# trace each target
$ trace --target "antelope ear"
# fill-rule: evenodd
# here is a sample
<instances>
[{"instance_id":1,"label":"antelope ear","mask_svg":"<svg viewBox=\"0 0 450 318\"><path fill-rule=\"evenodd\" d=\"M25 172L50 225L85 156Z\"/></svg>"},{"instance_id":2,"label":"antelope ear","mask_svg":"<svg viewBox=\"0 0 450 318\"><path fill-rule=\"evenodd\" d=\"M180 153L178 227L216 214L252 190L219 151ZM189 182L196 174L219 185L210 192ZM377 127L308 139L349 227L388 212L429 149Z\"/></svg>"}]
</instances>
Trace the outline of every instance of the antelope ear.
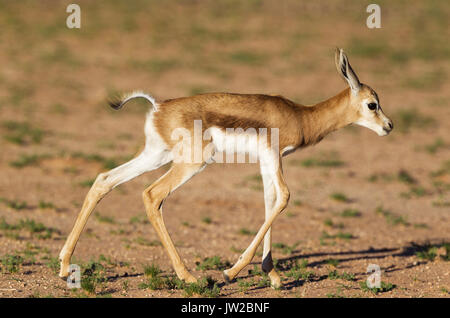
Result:
<instances>
[{"instance_id":1,"label":"antelope ear","mask_svg":"<svg viewBox=\"0 0 450 318\"><path fill-rule=\"evenodd\" d=\"M335 62L338 72L346 81L352 90L352 92L356 93L360 90L361 84L356 74L353 70L350 64L346 55L342 49L338 48L336 48L335 55Z\"/></svg>"}]
</instances>

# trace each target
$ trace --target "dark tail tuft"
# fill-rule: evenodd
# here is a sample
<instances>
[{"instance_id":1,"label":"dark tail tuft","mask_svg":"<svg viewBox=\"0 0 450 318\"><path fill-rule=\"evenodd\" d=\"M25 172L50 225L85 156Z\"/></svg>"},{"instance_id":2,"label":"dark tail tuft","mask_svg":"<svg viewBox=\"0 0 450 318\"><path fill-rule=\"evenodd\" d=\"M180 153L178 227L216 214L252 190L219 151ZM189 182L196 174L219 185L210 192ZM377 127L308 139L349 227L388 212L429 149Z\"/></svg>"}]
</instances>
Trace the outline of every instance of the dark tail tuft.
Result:
<instances>
[{"instance_id":1,"label":"dark tail tuft","mask_svg":"<svg viewBox=\"0 0 450 318\"><path fill-rule=\"evenodd\" d=\"M117 110L121 109L123 105L122 100L121 100L117 97L116 97L108 100L108 102L109 106L116 110Z\"/></svg>"}]
</instances>

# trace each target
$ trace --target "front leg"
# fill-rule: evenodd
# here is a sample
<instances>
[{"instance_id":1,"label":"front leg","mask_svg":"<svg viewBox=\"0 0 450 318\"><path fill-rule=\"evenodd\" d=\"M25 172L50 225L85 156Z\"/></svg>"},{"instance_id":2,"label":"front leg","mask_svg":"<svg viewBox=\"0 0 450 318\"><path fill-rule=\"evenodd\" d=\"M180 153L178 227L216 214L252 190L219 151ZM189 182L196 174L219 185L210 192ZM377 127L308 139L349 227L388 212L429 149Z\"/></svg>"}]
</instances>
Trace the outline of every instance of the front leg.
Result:
<instances>
[{"instance_id":1,"label":"front leg","mask_svg":"<svg viewBox=\"0 0 450 318\"><path fill-rule=\"evenodd\" d=\"M273 181L276 195L274 208L270 212L268 216L251 243L241 256L233 267L223 272L224 277L226 281L232 281L243 268L250 263L254 256L258 247L271 226L276 217L284 210L287 205L289 198L289 191L284 181L281 168L281 162L275 160L268 162L263 162L261 159L261 169L267 173Z\"/></svg>"},{"instance_id":2,"label":"front leg","mask_svg":"<svg viewBox=\"0 0 450 318\"><path fill-rule=\"evenodd\" d=\"M274 267L271 253L272 237L272 228L271 226L265 235L264 240L264 244L262 260L262 270L267 273L269 277L273 288L277 288L281 287L281 279ZM274 184L269 174L262 170L261 168L261 172L264 188L265 214L265 219L268 219L275 206L276 200L276 194Z\"/></svg>"}]
</instances>

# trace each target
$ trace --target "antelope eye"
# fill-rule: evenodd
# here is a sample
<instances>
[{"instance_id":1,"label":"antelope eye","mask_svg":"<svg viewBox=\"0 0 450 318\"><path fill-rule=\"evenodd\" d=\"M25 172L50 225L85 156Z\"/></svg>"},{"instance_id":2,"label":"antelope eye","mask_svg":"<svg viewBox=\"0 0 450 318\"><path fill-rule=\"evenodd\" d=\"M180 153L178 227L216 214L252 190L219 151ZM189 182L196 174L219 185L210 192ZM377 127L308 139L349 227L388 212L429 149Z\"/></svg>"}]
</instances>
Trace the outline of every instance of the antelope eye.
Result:
<instances>
[{"instance_id":1,"label":"antelope eye","mask_svg":"<svg viewBox=\"0 0 450 318\"><path fill-rule=\"evenodd\" d=\"M375 110L377 108L377 104L375 103L370 103L369 102L368 107L370 110Z\"/></svg>"}]
</instances>

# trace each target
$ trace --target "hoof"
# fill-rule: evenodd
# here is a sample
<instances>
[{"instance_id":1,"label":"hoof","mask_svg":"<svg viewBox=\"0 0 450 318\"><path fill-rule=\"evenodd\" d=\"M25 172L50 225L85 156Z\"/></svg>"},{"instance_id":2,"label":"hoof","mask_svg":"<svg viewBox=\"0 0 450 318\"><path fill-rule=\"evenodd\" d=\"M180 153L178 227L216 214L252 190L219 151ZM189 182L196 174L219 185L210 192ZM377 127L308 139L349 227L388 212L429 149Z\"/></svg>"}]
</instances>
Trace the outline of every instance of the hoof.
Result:
<instances>
[{"instance_id":1,"label":"hoof","mask_svg":"<svg viewBox=\"0 0 450 318\"><path fill-rule=\"evenodd\" d=\"M187 283L197 283L197 280L193 275L189 274L185 276L182 280L186 282Z\"/></svg>"},{"instance_id":2,"label":"hoof","mask_svg":"<svg viewBox=\"0 0 450 318\"><path fill-rule=\"evenodd\" d=\"M231 280L229 276L230 275L228 275L226 270L224 270L223 273L223 277L226 284L228 284L232 281Z\"/></svg>"},{"instance_id":3,"label":"hoof","mask_svg":"<svg viewBox=\"0 0 450 318\"><path fill-rule=\"evenodd\" d=\"M63 263L61 260L60 267L60 271L58 276L64 280L65 279L69 276L69 264L63 264Z\"/></svg>"},{"instance_id":4,"label":"hoof","mask_svg":"<svg viewBox=\"0 0 450 318\"><path fill-rule=\"evenodd\" d=\"M272 271L268 273L268 275L270 279L271 283L271 287L275 289L278 289L282 287L281 279L277 272L273 269Z\"/></svg>"}]
</instances>

